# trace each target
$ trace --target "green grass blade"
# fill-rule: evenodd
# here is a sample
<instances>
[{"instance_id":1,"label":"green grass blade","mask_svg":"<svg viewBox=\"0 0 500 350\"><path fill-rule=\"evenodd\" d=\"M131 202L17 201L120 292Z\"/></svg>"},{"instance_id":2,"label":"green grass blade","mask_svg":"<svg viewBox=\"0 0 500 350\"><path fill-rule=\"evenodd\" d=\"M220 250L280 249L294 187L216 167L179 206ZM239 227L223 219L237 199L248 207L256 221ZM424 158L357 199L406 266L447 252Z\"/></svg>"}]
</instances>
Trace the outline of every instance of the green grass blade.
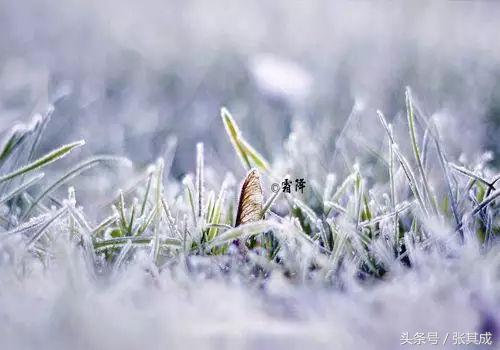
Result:
<instances>
[{"instance_id":1,"label":"green grass blade","mask_svg":"<svg viewBox=\"0 0 500 350\"><path fill-rule=\"evenodd\" d=\"M121 237L117 238L113 238L105 240L93 242L93 246L96 252L98 252L109 249L113 249L122 247L127 244L128 241L130 241L135 245L149 245L154 237ZM166 246L177 247L181 247L181 241L177 239L173 238L167 238L162 241L162 245Z\"/></svg>"},{"instance_id":2,"label":"green grass blade","mask_svg":"<svg viewBox=\"0 0 500 350\"><path fill-rule=\"evenodd\" d=\"M20 185L4 196L0 199L0 204L3 204L17 195L23 192L40 181L44 176L44 174L40 173L29 179L25 182Z\"/></svg>"},{"instance_id":3,"label":"green grass blade","mask_svg":"<svg viewBox=\"0 0 500 350\"><path fill-rule=\"evenodd\" d=\"M395 158L394 147L395 143L392 128L387 122L382 112L378 110L377 114L388 136L389 140L389 178L390 194L391 208L395 213L393 222L394 230L394 238L396 247L399 247L399 223L398 214L396 211L396 204L397 202L395 186Z\"/></svg>"},{"instance_id":4,"label":"green grass blade","mask_svg":"<svg viewBox=\"0 0 500 350\"><path fill-rule=\"evenodd\" d=\"M216 236L218 232L218 228L217 226L218 224L219 226L222 215L222 209L224 204L225 194L226 193L224 184L223 184L216 201L214 207L214 209L212 217L208 222L213 225L209 228L208 235L208 241L210 241Z\"/></svg>"},{"instance_id":5,"label":"green grass blade","mask_svg":"<svg viewBox=\"0 0 500 350\"><path fill-rule=\"evenodd\" d=\"M252 168L255 167L264 172L269 172L269 163L265 160L263 156L256 151L242 136L240 131L234 119L226 108L222 107L221 110L221 117L227 133L233 146L245 169L248 171Z\"/></svg>"},{"instance_id":6,"label":"green grass blade","mask_svg":"<svg viewBox=\"0 0 500 350\"><path fill-rule=\"evenodd\" d=\"M172 235L180 236L180 234L174 219L171 213L170 207L169 206L167 202L163 197L162 200L162 205L167 221L170 230Z\"/></svg>"},{"instance_id":7,"label":"green grass blade","mask_svg":"<svg viewBox=\"0 0 500 350\"><path fill-rule=\"evenodd\" d=\"M429 214L419 189L417 183L415 176L411 169L411 167L406 159L399 151L395 146L393 150L398 159L407 178L411 190L418 202L423 212L427 215Z\"/></svg>"},{"instance_id":8,"label":"green grass blade","mask_svg":"<svg viewBox=\"0 0 500 350\"><path fill-rule=\"evenodd\" d=\"M29 164L15 171L0 177L0 183L3 183L7 181L35 170L39 169L52 163L62 158L68 154L75 149L80 147L84 145L85 141L81 140L81 141L76 142L65 145L51 152Z\"/></svg>"},{"instance_id":9,"label":"green grass blade","mask_svg":"<svg viewBox=\"0 0 500 350\"><path fill-rule=\"evenodd\" d=\"M146 192L145 192L141 207L140 214L140 216L143 216L145 212L148 201L149 195L151 190L151 186L154 172L153 171L149 173L146 188Z\"/></svg>"},{"instance_id":10,"label":"green grass blade","mask_svg":"<svg viewBox=\"0 0 500 350\"><path fill-rule=\"evenodd\" d=\"M252 167L247 155L243 149L240 143L241 134L239 129L236 123L231 115L227 109L223 107L221 110L221 116L227 133L233 146L245 169L245 170L249 171Z\"/></svg>"},{"instance_id":11,"label":"green grass blade","mask_svg":"<svg viewBox=\"0 0 500 350\"><path fill-rule=\"evenodd\" d=\"M203 143L198 143L196 146L197 155L196 162L196 170L197 202L197 215L200 221L203 216L204 204L204 148Z\"/></svg>"},{"instance_id":12,"label":"green grass blade","mask_svg":"<svg viewBox=\"0 0 500 350\"><path fill-rule=\"evenodd\" d=\"M253 162L255 166L264 172L266 172L270 169L268 163L261 154L256 151L246 140L242 139L240 139L240 143L242 148L244 151Z\"/></svg>"},{"instance_id":13,"label":"green grass blade","mask_svg":"<svg viewBox=\"0 0 500 350\"><path fill-rule=\"evenodd\" d=\"M53 192L66 183L72 179L78 176L82 173L93 168L98 165L105 162L116 162L121 163L128 166L131 166L131 162L126 158L110 156L99 156L92 158L85 161L76 166L51 184L36 197L33 202L28 208L23 216L23 218L27 217L31 212L34 207L43 199L49 194Z\"/></svg>"},{"instance_id":14,"label":"green grass blade","mask_svg":"<svg viewBox=\"0 0 500 350\"><path fill-rule=\"evenodd\" d=\"M210 247L216 246L228 243L240 238L245 238L245 239L258 234L264 231L272 229L273 227L272 223L265 221L259 221L241 225L235 228L230 229L219 235L209 243Z\"/></svg>"},{"instance_id":15,"label":"green grass blade","mask_svg":"<svg viewBox=\"0 0 500 350\"><path fill-rule=\"evenodd\" d=\"M438 213L437 205L434 197L431 192L427 177L424 169L420 151L418 144L414 113L413 106L410 89L407 87L405 95L407 114L408 125L411 143L415 159L417 164L418 170L424 186L424 194L430 203L433 210L434 214Z\"/></svg>"}]
</instances>

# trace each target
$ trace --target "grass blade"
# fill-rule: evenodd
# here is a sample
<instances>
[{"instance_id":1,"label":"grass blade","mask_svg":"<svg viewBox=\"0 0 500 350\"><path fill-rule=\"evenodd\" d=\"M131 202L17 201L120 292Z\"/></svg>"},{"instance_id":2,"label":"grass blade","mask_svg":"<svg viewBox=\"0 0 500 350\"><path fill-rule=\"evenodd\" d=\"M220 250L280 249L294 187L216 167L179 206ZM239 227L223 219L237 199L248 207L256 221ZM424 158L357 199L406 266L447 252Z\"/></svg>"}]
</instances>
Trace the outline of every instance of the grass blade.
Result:
<instances>
[{"instance_id":1,"label":"grass blade","mask_svg":"<svg viewBox=\"0 0 500 350\"><path fill-rule=\"evenodd\" d=\"M29 179L10 192L0 199L0 204L2 204L6 202L17 195L23 192L30 187L37 183L44 177L44 173L41 173Z\"/></svg>"},{"instance_id":2,"label":"grass blade","mask_svg":"<svg viewBox=\"0 0 500 350\"><path fill-rule=\"evenodd\" d=\"M7 181L35 170L39 169L52 163L62 158L71 152L71 151L84 145L86 141L83 140L76 142L65 145L51 152L29 164L15 171L0 177L0 183L3 183Z\"/></svg>"},{"instance_id":3,"label":"grass blade","mask_svg":"<svg viewBox=\"0 0 500 350\"><path fill-rule=\"evenodd\" d=\"M197 214L200 221L203 216L204 203L204 150L203 143L198 143L196 146L197 155L196 164L196 174L197 196Z\"/></svg>"},{"instance_id":4,"label":"grass blade","mask_svg":"<svg viewBox=\"0 0 500 350\"><path fill-rule=\"evenodd\" d=\"M411 143L414 155L423 185L424 185L424 194L427 199L431 204L434 214L438 213L437 207L434 196L432 195L426 174L424 169L420 151L418 144L416 131L414 111L411 96L411 92L408 86L405 93L408 125Z\"/></svg>"},{"instance_id":5,"label":"grass blade","mask_svg":"<svg viewBox=\"0 0 500 350\"><path fill-rule=\"evenodd\" d=\"M50 225L56 220L64 214L66 213L67 209L68 208L64 207L58 211L44 223L36 233L30 238L26 244L27 248L31 248L32 245L38 241L43 234Z\"/></svg>"},{"instance_id":6,"label":"grass blade","mask_svg":"<svg viewBox=\"0 0 500 350\"><path fill-rule=\"evenodd\" d=\"M31 212L32 210L43 198L57 189L61 186L82 173L93 168L101 163L106 162L117 162L125 164L128 166L131 166L131 162L125 158L110 156L98 156L87 160L81 163L55 181L39 194L34 200L28 208L23 216L23 218L27 217Z\"/></svg>"},{"instance_id":7,"label":"grass blade","mask_svg":"<svg viewBox=\"0 0 500 350\"><path fill-rule=\"evenodd\" d=\"M268 172L269 168L268 162L243 138L239 129L235 121L227 109L223 107L221 110L221 117L227 133L234 148L238 156L246 171L248 171L254 166L264 172Z\"/></svg>"},{"instance_id":8,"label":"grass blade","mask_svg":"<svg viewBox=\"0 0 500 350\"><path fill-rule=\"evenodd\" d=\"M397 145L393 150L398 159L407 178L411 190L418 202L423 212L427 215L429 214L419 189L417 183L415 176L412 171L408 161L406 159L399 151Z\"/></svg>"}]
</instances>

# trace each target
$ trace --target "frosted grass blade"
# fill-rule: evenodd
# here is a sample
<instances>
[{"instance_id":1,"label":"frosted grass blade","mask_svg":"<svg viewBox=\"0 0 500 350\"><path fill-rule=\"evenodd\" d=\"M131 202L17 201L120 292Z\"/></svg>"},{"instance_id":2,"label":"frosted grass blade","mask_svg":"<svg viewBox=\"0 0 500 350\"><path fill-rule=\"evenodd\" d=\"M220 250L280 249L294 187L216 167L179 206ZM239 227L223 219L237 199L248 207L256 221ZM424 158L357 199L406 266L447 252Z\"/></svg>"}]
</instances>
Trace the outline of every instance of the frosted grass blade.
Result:
<instances>
[{"instance_id":1,"label":"frosted grass blade","mask_svg":"<svg viewBox=\"0 0 500 350\"><path fill-rule=\"evenodd\" d=\"M19 176L41 168L50 164L62 158L68 154L75 149L80 147L84 145L85 141L81 140L81 141L76 142L65 145L51 152L31 163L15 171L0 177L0 183L5 182Z\"/></svg>"}]
</instances>

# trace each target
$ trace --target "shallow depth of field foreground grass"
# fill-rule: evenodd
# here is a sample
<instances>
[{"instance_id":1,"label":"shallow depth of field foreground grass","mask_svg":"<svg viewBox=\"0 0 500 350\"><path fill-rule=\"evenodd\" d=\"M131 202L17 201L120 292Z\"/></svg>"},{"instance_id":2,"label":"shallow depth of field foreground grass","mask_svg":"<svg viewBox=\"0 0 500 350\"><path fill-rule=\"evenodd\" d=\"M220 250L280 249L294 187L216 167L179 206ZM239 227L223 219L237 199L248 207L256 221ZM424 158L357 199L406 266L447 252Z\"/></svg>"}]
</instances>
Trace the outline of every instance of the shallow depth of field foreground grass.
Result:
<instances>
[{"instance_id":1,"label":"shallow depth of field foreground grass","mask_svg":"<svg viewBox=\"0 0 500 350\"><path fill-rule=\"evenodd\" d=\"M238 126L238 117L221 108L220 135L232 143L235 152L224 156L240 158L242 167L260 177L263 193L252 194L257 206L247 223L235 225L242 179L231 175L240 169L228 169L225 174L217 173L204 159L204 144L193 145L193 172L180 183L168 175L168 162L162 159L144 169L134 166L125 158L98 155L45 180L43 172L64 157L70 159L74 150L85 146L83 141L67 144L43 156L37 147L50 125L51 110L34 118L30 125L15 126L5 138L0 153L0 337L3 349L180 349L197 348L296 349L394 349L412 346L400 344L403 334L437 332L441 343L449 336L445 347L454 348L454 333L491 333L494 349L500 326L500 227L498 212L500 177L489 165L491 154L465 164L449 157L434 118L424 113L407 88L404 132L395 132L390 118L375 110L371 116L378 121L379 149L365 147L368 155L348 156L344 134L332 135L336 146L326 156L342 164L320 179L313 171L321 166L319 156L303 157L298 153L306 147L323 148L314 135L294 128L282 155L274 159L264 159ZM79 205L79 190L70 186L81 173L101 170L135 174L119 193L109 198L109 205L92 209L93 216ZM307 181L303 193L291 189L290 194L280 191L284 179ZM418 348L433 347L428 342Z\"/></svg>"}]
</instances>

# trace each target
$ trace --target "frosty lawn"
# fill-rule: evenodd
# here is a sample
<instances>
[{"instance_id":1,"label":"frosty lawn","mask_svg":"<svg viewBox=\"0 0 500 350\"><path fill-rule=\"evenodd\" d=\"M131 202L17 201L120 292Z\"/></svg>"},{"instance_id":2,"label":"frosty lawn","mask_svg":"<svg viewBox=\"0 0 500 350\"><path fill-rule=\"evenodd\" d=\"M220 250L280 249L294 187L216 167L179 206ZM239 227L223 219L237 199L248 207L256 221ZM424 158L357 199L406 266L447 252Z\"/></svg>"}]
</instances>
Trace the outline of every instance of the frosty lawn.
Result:
<instances>
[{"instance_id":1,"label":"frosty lawn","mask_svg":"<svg viewBox=\"0 0 500 350\"><path fill-rule=\"evenodd\" d=\"M310 180L304 193L272 193L270 185L289 177L298 158L286 153L287 161L267 161L248 141L227 109L221 109L221 137L226 133L237 155L246 171L253 169L262 177L263 194L262 209L249 223L236 224L241 179L220 176L219 188L208 188L205 177L211 165L205 163L203 144L197 144L194 171L180 183L168 177L178 190L167 194L163 158L145 169L134 169L138 175L134 185L111 198L112 216L89 217L78 204L78 189L71 188L71 180L87 170L104 164L119 168L132 166L128 160L112 156L95 156L60 174L54 181L44 181L43 169L84 145L83 141L68 144L40 157L36 151L45 129L49 127L51 109L28 125L13 128L0 151L1 234L0 239L0 338L6 348L96 349L175 348L290 348L399 349L401 333L436 332L442 337L455 332L491 332L494 340L498 335L500 307L500 266L498 200L498 176L484 160L474 164L463 164L449 158L433 118L424 114L408 88L406 92L407 135L397 135L388 119L380 111L372 113L380 122L380 149L374 151L377 161L363 165L345 156L342 149L335 149L331 156L342 158L350 175L337 182L338 169L331 169L322 183ZM376 169L384 171L384 182L373 175ZM55 195L68 186L66 199ZM315 159L302 159L306 166Z\"/></svg>"}]
</instances>

